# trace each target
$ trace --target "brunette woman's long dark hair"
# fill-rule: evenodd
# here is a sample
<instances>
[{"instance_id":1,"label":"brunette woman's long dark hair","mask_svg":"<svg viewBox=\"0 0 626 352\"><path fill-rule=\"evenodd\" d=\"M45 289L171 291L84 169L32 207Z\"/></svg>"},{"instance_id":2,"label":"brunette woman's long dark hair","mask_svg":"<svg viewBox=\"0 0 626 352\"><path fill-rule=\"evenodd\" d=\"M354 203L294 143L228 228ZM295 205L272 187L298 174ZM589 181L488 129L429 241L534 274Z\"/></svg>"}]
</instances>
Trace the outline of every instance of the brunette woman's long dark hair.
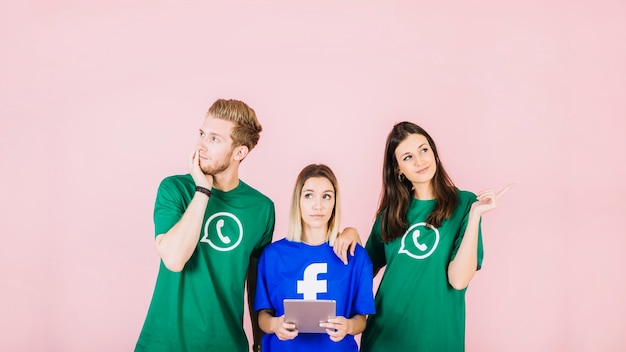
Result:
<instances>
[{"instance_id":1,"label":"brunette woman's long dark hair","mask_svg":"<svg viewBox=\"0 0 626 352\"><path fill-rule=\"evenodd\" d=\"M408 227L406 216L409 205L413 196L413 187L410 181L405 178L400 179L398 173L399 167L395 155L396 148L409 134L419 134L425 137L433 151L437 166L436 171L431 182L432 191L436 202L434 208L427 218L427 223L438 228L444 220L450 217L458 202L458 196L456 187L448 175L440 161L436 146L430 135L422 127L410 122L400 122L394 126L387 139L384 157L383 170L383 185L377 215L381 217L381 234L384 242L388 242L404 235Z\"/></svg>"}]
</instances>

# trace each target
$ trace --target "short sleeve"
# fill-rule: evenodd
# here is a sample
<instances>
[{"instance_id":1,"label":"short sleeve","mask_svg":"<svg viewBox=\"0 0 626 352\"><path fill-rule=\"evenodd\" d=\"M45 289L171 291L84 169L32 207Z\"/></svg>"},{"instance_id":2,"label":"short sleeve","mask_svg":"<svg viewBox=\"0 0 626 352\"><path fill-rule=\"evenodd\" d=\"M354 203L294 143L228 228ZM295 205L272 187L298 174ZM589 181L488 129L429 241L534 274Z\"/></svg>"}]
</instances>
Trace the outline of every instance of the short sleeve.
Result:
<instances>
[{"instance_id":1,"label":"short sleeve","mask_svg":"<svg viewBox=\"0 0 626 352\"><path fill-rule=\"evenodd\" d=\"M261 254L265 247L266 247L272 242L273 234L275 226L275 208L273 202L269 202L266 215L267 219L267 225L263 234L260 240L255 247L251 255L254 257L259 258Z\"/></svg>"},{"instance_id":2,"label":"short sleeve","mask_svg":"<svg viewBox=\"0 0 626 352\"><path fill-rule=\"evenodd\" d=\"M357 292L354 301L353 309L351 317L357 314L363 315L374 314L376 310L375 309L373 289L373 271L372 264L365 250L358 244L355 254L359 257L358 266L360 270L359 275Z\"/></svg>"},{"instance_id":3,"label":"short sleeve","mask_svg":"<svg viewBox=\"0 0 626 352\"><path fill-rule=\"evenodd\" d=\"M477 199L476 195L470 192L460 192L460 201L458 206L460 211L463 211L461 225L457 234L450 260L450 261L454 260L463 239L469 217L469 213L471 206ZM477 256L477 270L480 270L482 266L483 256L482 225L482 218L480 218L478 226L478 233Z\"/></svg>"},{"instance_id":4,"label":"short sleeve","mask_svg":"<svg viewBox=\"0 0 626 352\"><path fill-rule=\"evenodd\" d=\"M380 269L386 265L386 260L384 248L384 244L382 240L380 228L380 218L378 218L373 225L368 240L367 240L365 248L369 256L373 266L373 272L376 272Z\"/></svg>"},{"instance_id":5,"label":"short sleeve","mask_svg":"<svg viewBox=\"0 0 626 352\"><path fill-rule=\"evenodd\" d=\"M185 202L180 191L176 186L171 178L165 178L159 186L155 203L154 212L155 236L168 232L181 218L186 208Z\"/></svg>"}]
</instances>

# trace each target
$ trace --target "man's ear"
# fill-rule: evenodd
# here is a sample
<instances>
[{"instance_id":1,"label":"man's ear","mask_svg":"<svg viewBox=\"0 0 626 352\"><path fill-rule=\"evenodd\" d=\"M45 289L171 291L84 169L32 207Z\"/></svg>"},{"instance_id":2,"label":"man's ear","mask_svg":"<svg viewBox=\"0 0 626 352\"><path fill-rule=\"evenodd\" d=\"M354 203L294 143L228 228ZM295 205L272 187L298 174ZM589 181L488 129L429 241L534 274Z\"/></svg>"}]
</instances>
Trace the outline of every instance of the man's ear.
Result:
<instances>
[{"instance_id":1,"label":"man's ear","mask_svg":"<svg viewBox=\"0 0 626 352\"><path fill-rule=\"evenodd\" d=\"M233 158L238 161L241 161L248 155L249 151L248 147L244 145L243 145L236 147L233 152Z\"/></svg>"}]
</instances>

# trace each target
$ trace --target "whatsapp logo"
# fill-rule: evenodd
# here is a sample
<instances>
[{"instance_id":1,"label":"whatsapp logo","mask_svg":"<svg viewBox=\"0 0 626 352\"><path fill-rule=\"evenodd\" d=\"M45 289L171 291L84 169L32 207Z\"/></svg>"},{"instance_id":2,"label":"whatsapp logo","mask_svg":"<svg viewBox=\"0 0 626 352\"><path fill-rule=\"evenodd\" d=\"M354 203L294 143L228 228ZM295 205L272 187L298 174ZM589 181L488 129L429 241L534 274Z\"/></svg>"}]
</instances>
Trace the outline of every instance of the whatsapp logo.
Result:
<instances>
[{"instance_id":1,"label":"whatsapp logo","mask_svg":"<svg viewBox=\"0 0 626 352\"><path fill-rule=\"evenodd\" d=\"M424 259L430 256L434 251L439 243L440 237L438 229L424 222L412 224L403 236L401 242L401 246L398 254L405 254L415 259Z\"/></svg>"},{"instance_id":2,"label":"whatsapp logo","mask_svg":"<svg viewBox=\"0 0 626 352\"><path fill-rule=\"evenodd\" d=\"M241 243L243 236L243 227L240 220L233 214L226 212L219 212L212 215L206 222L204 229L204 234L200 242L208 243L213 249L220 251L230 251L237 247Z\"/></svg>"}]
</instances>

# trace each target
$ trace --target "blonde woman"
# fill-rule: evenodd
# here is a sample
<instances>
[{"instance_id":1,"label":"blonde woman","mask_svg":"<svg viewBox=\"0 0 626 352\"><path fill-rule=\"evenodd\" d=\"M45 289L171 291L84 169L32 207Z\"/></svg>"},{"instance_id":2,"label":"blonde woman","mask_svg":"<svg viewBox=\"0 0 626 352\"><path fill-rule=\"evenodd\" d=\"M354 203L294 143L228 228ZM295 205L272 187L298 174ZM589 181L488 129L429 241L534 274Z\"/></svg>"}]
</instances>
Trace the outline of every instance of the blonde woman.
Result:
<instances>
[{"instance_id":1,"label":"blonde woman","mask_svg":"<svg viewBox=\"0 0 626 352\"><path fill-rule=\"evenodd\" d=\"M372 265L363 247L356 246L354 256L350 256L347 265L333 252L333 245L338 233L340 213L340 193L335 175L328 166L321 164L312 164L305 167L298 176L294 187L287 237L273 243L265 249L259 260L257 288L254 307L259 313L259 326L266 333L262 341L262 351L357 351L358 347L354 337L362 332L366 325L366 315L375 313L372 288L373 278ZM319 325L325 329L325 333L299 333L295 325L285 321L283 299L300 299L335 300L337 316Z\"/></svg>"}]
</instances>

